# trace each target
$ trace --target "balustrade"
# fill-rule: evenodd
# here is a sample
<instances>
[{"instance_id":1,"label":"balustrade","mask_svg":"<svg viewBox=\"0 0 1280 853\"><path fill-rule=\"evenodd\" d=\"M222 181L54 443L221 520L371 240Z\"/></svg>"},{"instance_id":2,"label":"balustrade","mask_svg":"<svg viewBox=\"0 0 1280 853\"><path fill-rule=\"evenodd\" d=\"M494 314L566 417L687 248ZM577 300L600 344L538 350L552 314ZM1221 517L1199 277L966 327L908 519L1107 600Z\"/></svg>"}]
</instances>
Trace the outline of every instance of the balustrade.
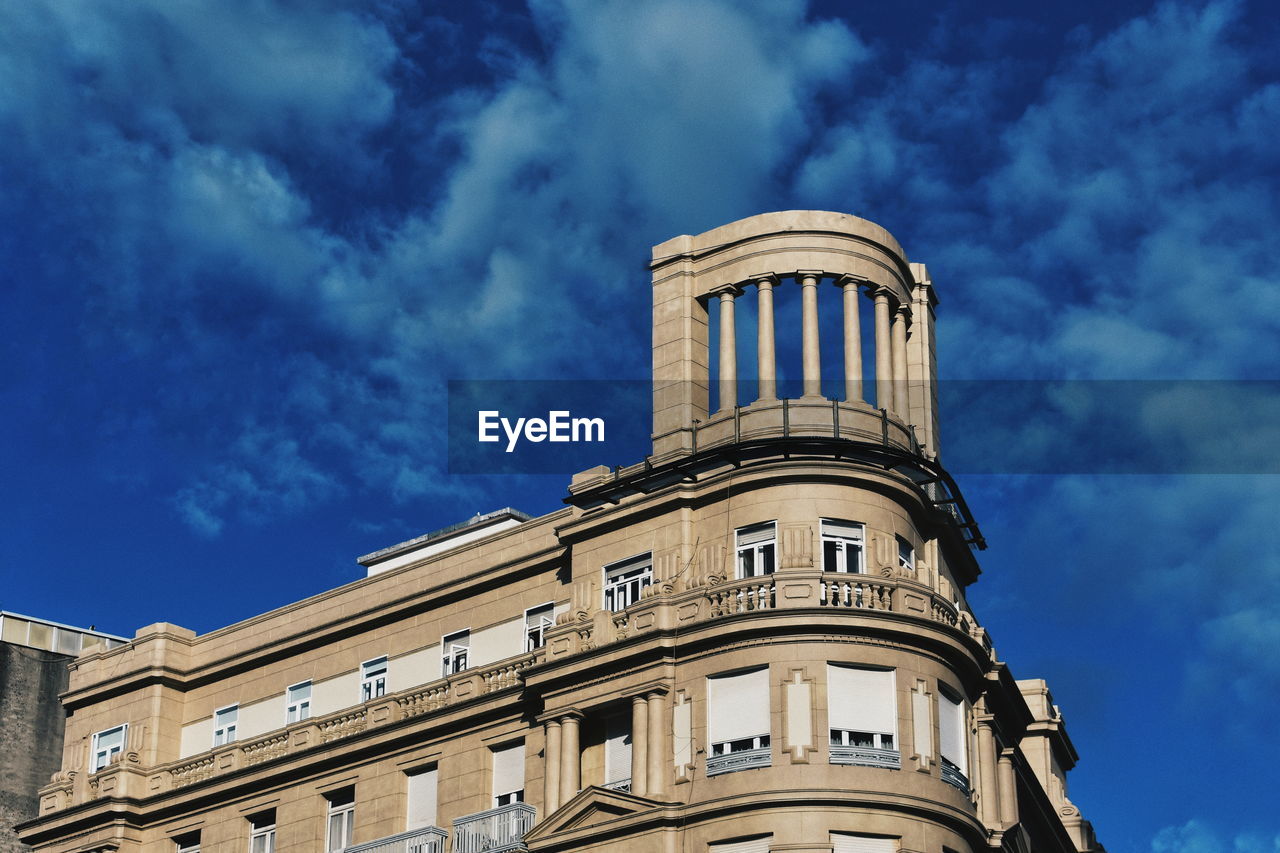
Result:
<instances>
[{"instance_id":1,"label":"balustrade","mask_svg":"<svg viewBox=\"0 0 1280 853\"><path fill-rule=\"evenodd\" d=\"M454 824L453 853L500 853L524 848L523 836L534 824L536 813L534 807L525 803L514 803L456 819Z\"/></svg>"},{"instance_id":2,"label":"balustrade","mask_svg":"<svg viewBox=\"0 0 1280 853\"><path fill-rule=\"evenodd\" d=\"M362 844L345 848L343 853L446 853L447 833L442 829L435 827L424 827Z\"/></svg>"}]
</instances>

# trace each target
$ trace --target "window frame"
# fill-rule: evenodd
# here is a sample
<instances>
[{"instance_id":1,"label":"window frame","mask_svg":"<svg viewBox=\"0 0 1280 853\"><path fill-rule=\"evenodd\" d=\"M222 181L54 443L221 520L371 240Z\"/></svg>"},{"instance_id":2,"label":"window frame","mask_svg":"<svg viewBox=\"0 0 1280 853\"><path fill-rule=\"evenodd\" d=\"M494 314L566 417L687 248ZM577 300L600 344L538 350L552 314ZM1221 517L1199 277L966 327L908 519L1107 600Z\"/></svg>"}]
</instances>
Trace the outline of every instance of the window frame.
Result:
<instances>
[{"instance_id":1,"label":"window frame","mask_svg":"<svg viewBox=\"0 0 1280 853\"><path fill-rule=\"evenodd\" d=\"M441 640L441 650L442 678L467 671L470 667L470 648L471 632L470 627L444 635ZM460 645L453 645L460 640L465 641Z\"/></svg>"},{"instance_id":2,"label":"window frame","mask_svg":"<svg viewBox=\"0 0 1280 853\"><path fill-rule=\"evenodd\" d=\"M490 756L492 780L492 798L495 809L508 805L524 802L526 789L524 786L527 780L527 770L524 751L526 747L524 739L510 743L503 747L490 747ZM498 782L497 773L498 754L513 752L520 756L521 779L522 788L499 792L496 787Z\"/></svg>"},{"instance_id":3,"label":"window frame","mask_svg":"<svg viewBox=\"0 0 1280 853\"><path fill-rule=\"evenodd\" d=\"M115 755L123 755L127 747L129 723L128 722L99 731L93 734L91 740L91 773L95 773L110 766ZM120 742L116 747L108 746L103 755L99 757L99 752L104 752L100 746L101 739L106 735L113 735L116 731L120 731Z\"/></svg>"},{"instance_id":4,"label":"window frame","mask_svg":"<svg viewBox=\"0 0 1280 853\"><path fill-rule=\"evenodd\" d=\"M862 522L831 518L820 518L820 544L822 555L822 571L831 573L866 574L866 525ZM861 530L861 539L856 539L835 533L829 533L827 529L829 524L857 525ZM833 543L837 550L837 562L844 562L844 568L829 568L827 562L827 542ZM853 571L848 568L849 545L855 546L857 554L857 566Z\"/></svg>"},{"instance_id":5,"label":"window frame","mask_svg":"<svg viewBox=\"0 0 1280 853\"><path fill-rule=\"evenodd\" d=\"M276 843L276 816L274 808L246 818L250 822L249 853L275 853ZM261 850L255 850L255 842L260 838L265 840Z\"/></svg>"},{"instance_id":6,"label":"window frame","mask_svg":"<svg viewBox=\"0 0 1280 853\"><path fill-rule=\"evenodd\" d=\"M525 652L530 653L546 645L546 631L554 626L555 612L555 602L547 602L524 610L525 638ZM539 624L531 626L529 621L536 611L545 611L545 615L538 615Z\"/></svg>"},{"instance_id":7,"label":"window frame","mask_svg":"<svg viewBox=\"0 0 1280 853\"><path fill-rule=\"evenodd\" d=\"M735 575L737 579L746 579L754 577L762 577L773 574L777 567L777 520L755 523L737 528L734 535L735 549ZM772 534L768 539L744 545L739 543L744 533L753 533L767 527L772 529ZM750 556L751 570L749 573L744 563L744 556ZM764 568L767 562L768 568Z\"/></svg>"},{"instance_id":8,"label":"window frame","mask_svg":"<svg viewBox=\"0 0 1280 853\"><path fill-rule=\"evenodd\" d=\"M386 654L361 662L360 667L361 680L360 685L360 703L363 704L386 695L386 686L389 670L389 658ZM371 669L374 665L381 664L381 670Z\"/></svg>"},{"instance_id":9,"label":"window frame","mask_svg":"<svg viewBox=\"0 0 1280 853\"><path fill-rule=\"evenodd\" d=\"M906 569L914 572L916 565L916 550L913 544L907 539L897 534L895 537L898 551L898 566L902 569Z\"/></svg>"},{"instance_id":10,"label":"window frame","mask_svg":"<svg viewBox=\"0 0 1280 853\"><path fill-rule=\"evenodd\" d=\"M186 833L182 833L172 838L175 848L175 853L200 853L201 847L201 834L199 830L195 830Z\"/></svg>"},{"instance_id":11,"label":"window frame","mask_svg":"<svg viewBox=\"0 0 1280 853\"><path fill-rule=\"evenodd\" d=\"M309 719L311 715L311 707L313 688L313 681L309 679L289 686L285 690L285 722L286 726ZM292 696L293 691L306 686L307 690L305 697L294 700Z\"/></svg>"},{"instance_id":12,"label":"window frame","mask_svg":"<svg viewBox=\"0 0 1280 853\"><path fill-rule=\"evenodd\" d=\"M602 566L602 608L611 612L620 612L640 601L643 596L643 590L653 584L653 567L652 552L646 552ZM610 579L610 572L617 572L618 576Z\"/></svg>"},{"instance_id":13,"label":"window frame","mask_svg":"<svg viewBox=\"0 0 1280 853\"><path fill-rule=\"evenodd\" d=\"M238 739L238 719L239 703L235 703L214 710L213 723L212 748L216 748L233 743ZM219 716L228 712L232 712L232 719L219 726Z\"/></svg>"},{"instance_id":14,"label":"window frame","mask_svg":"<svg viewBox=\"0 0 1280 853\"><path fill-rule=\"evenodd\" d=\"M326 826L325 853L340 853L354 845L354 821L356 805L354 786L325 794L327 806L326 815ZM345 839L341 845L335 847L333 834L335 817L339 822Z\"/></svg>"}]
</instances>

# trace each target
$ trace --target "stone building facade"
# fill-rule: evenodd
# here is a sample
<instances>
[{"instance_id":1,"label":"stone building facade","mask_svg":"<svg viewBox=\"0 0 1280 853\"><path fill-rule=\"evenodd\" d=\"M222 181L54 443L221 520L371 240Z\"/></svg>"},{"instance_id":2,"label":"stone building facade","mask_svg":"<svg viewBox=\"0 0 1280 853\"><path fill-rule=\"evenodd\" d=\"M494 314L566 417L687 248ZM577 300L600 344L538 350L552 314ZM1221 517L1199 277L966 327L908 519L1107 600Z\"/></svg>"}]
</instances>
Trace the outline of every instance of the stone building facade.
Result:
<instances>
[{"instance_id":1,"label":"stone building facade","mask_svg":"<svg viewBox=\"0 0 1280 853\"><path fill-rule=\"evenodd\" d=\"M336 850L388 853L531 851L658 851L662 853L966 853L983 850L1100 851L1089 825L1068 798L1066 778L1077 756L1045 683L1014 678L965 600L984 542L954 482L940 464L933 323L936 299L926 267L910 263L892 236L871 222L842 214L798 211L760 215L653 248L653 453L630 467L593 469L572 477L564 509L535 519L506 510L368 556L366 579L204 635L159 622L120 648L87 651L73 663L62 768L40 792L40 816L21 831L40 853L253 853ZM823 397L819 303L840 305L844 375L839 400ZM755 299L758 394L738 400L736 303ZM779 397L775 334L799 335L804 392L793 400ZM801 329L775 329L774 299L800 298ZM713 336L721 369L711 375ZM863 366L864 336L875 359Z\"/></svg>"}]
</instances>

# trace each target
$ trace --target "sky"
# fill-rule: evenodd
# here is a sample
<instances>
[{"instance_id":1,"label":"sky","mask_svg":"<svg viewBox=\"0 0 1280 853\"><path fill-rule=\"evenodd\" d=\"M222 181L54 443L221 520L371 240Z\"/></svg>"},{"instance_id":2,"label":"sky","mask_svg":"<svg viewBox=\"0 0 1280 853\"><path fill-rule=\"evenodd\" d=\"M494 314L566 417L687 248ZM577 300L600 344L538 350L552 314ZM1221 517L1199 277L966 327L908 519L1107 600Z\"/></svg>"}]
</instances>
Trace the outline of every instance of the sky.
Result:
<instances>
[{"instance_id":1,"label":"sky","mask_svg":"<svg viewBox=\"0 0 1280 853\"><path fill-rule=\"evenodd\" d=\"M540 514L560 507L567 476L450 475L444 438L448 379L646 379L649 369L649 246L763 211L799 208L852 212L884 225L935 280L940 371L945 380L1278 380L1280 178L1280 21L1263 2L1115 2L1071 4L681 0L474 2L223 0L31 0L0 5L0 608L126 635L156 620L207 631L361 577L356 556L505 504ZM1069 791L1111 851L1242 853L1280 850L1274 708L1280 696L1279 484L1275 473L1208 473L1174 464L1152 473L980 473L959 481L990 545L970 600L1015 676L1048 678L1082 758ZM1230 411L1239 432L1217 444L1275 437L1274 406ZM1175 433L1205 413L1190 405L1145 412ZM1184 443L1160 451L1173 460L1196 449Z\"/></svg>"}]
</instances>

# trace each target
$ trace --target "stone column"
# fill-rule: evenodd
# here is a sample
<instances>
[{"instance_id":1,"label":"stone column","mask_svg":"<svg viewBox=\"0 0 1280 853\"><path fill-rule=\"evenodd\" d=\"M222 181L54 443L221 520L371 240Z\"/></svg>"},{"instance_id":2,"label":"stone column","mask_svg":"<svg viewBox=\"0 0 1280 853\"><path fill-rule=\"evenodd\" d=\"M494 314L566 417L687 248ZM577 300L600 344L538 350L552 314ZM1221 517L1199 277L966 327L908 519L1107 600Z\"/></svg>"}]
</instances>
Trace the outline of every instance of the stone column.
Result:
<instances>
[{"instance_id":1,"label":"stone column","mask_svg":"<svg viewBox=\"0 0 1280 853\"><path fill-rule=\"evenodd\" d=\"M580 790L580 776L581 758L579 732L580 713L565 714L561 719L562 735L560 777L560 806L569 801Z\"/></svg>"},{"instance_id":2,"label":"stone column","mask_svg":"<svg viewBox=\"0 0 1280 853\"><path fill-rule=\"evenodd\" d=\"M719 379L719 412L731 411L737 405L736 344L735 307L734 299L738 292L736 288L729 286L718 291L720 304Z\"/></svg>"},{"instance_id":3,"label":"stone column","mask_svg":"<svg viewBox=\"0 0 1280 853\"><path fill-rule=\"evenodd\" d=\"M845 402L862 402L863 398L861 339L859 310L860 292L860 282L851 276L844 276L839 281L843 294L843 328L844 348Z\"/></svg>"},{"instance_id":4,"label":"stone column","mask_svg":"<svg viewBox=\"0 0 1280 853\"><path fill-rule=\"evenodd\" d=\"M817 288L821 273L801 271L797 273L802 287L802 341L803 363L803 396L808 397L821 397L821 376L817 292Z\"/></svg>"},{"instance_id":5,"label":"stone column","mask_svg":"<svg viewBox=\"0 0 1280 853\"><path fill-rule=\"evenodd\" d=\"M648 738L649 732L648 705L643 695L632 696L632 763L631 792L640 797L648 794Z\"/></svg>"},{"instance_id":6,"label":"stone column","mask_svg":"<svg viewBox=\"0 0 1280 853\"><path fill-rule=\"evenodd\" d=\"M759 386L758 400L763 401L772 401L777 400L773 287L776 279L771 275L756 277L758 304L757 331L757 351Z\"/></svg>"},{"instance_id":7,"label":"stone column","mask_svg":"<svg viewBox=\"0 0 1280 853\"><path fill-rule=\"evenodd\" d=\"M1012 755L1013 749L1004 749L1001 754L998 763L999 791L999 816L1002 828L1007 828L1018 821L1018 813L1015 776Z\"/></svg>"},{"instance_id":8,"label":"stone column","mask_svg":"<svg viewBox=\"0 0 1280 853\"><path fill-rule=\"evenodd\" d=\"M979 720L978 727L977 785L981 818L985 825L993 829L998 828L999 815L997 777L997 758L995 737L989 721Z\"/></svg>"},{"instance_id":9,"label":"stone column","mask_svg":"<svg viewBox=\"0 0 1280 853\"><path fill-rule=\"evenodd\" d=\"M907 330L910 308L902 303L895 309L892 325L892 363L894 412L905 422L909 420L909 404L907 390L907 356L906 352Z\"/></svg>"},{"instance_id":10,"label":"stone column","mask_svg":"<svg viewBox=\"0 0 1280 853\"><path fill-rule=\"evenodd\" d=\"M876 402L878 408L894 412L892 379L893 375L891 357L889 291L885 288L877 288L874 293Z\"/></svg>"},{"instance_id":11,"label":"stone column","mask_svg":"<svg viewBox=\"0 0 1280 853\"><path fill-rule=\"evenodd\" d=\"M660 693L654 692L647 695L648 715L648 795L652 798L662 798L665 793L665 769L670 760L670 752L666 745L665 733L668 729L665 712L665 697Z\"/></svg>"},{"instance_id":12,"label":"stone column","mask_svg":"<svg viewBox=\"0 0 1280 853\"><path fill-rule=\"evenodd\" d=\"M561 725L560 720L547 720L544 725L545 733L544 776L544 796L543 817L548 816L559 807L561 767L562 758Z\"/></svg>"}]
</instances>

